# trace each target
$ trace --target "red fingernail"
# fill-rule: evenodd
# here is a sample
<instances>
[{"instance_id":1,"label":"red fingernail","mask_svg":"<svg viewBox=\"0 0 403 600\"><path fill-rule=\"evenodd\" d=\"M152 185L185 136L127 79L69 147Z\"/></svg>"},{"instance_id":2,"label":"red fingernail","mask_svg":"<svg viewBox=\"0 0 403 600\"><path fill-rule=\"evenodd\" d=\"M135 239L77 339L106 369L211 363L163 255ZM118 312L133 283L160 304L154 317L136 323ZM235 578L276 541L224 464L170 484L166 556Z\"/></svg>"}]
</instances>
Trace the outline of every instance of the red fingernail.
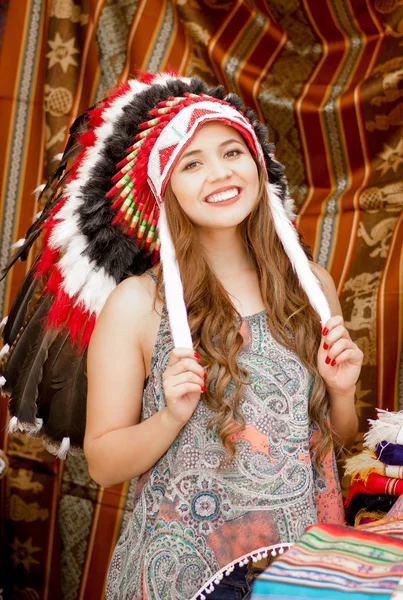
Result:
<instances>
[{"instance_id":1,"label":"red fingernail","mask_svg":"<svg viewBox=\"0 0 403 600\"><path fill-rule=\"evenodd\" d=\"M207 381L207 373L204 373L203 377L205 381L206 379Z\"/></svg>"},{"instance_id":2,"label":"red fingernail","mask_svg":"<svg viewBox=\"0 0 403 600\"><path fill-rule=\"evenodd\" d=\"M324 337L325 336L329 333L329 332L328 328L324 328L322 332Z\"/></svg>"},{"instance_id":3,"label":"red fingernail","mask_svg":"<svg viewBox=\"0 0 403 600\"><path fill-rule=\"evenodd\" d=\"M206 390L206 385L203 385L201 388L201 392L205 392Z\"/></svg>"},{"instance_id":4,"label":"red fingernail","mask_svg":"<svg viewBox=\"0 0 403 600\"><path fill-rule=\"evenodd\" d=\"M336 364L336 360L332 360L331 365L331 366L335 366Z\"/></svg>"},{"instance_id":5,"label":"red fingernail","mask_svg":"<svg viewBox=\"0 0 403 600\"><path fill-rule=\"evenodd\" d=\"M331 362L331 360L329 356L327 356L325 360L326 365L327 364L330 364Z\"/></svg>"},{"instance_id":6,"label":"red fingernail","mask_svg":"<svg viewBox=\"0 0 403 600\"><path fill-rule=\"evenodd\" d=\"M323 346L323 347L326 351L329 347L327 343L324 343Z\"/></svg>"},{"instance_id":7,"label":"red fingernail","mask_svg":"<svg viewBox=\"0 0 403 600\"><path fill-rule=\"evenodd\" d=\"M194 352L194 355L196 359L200 359L201 357L199 353L198 352Z\"/></svg>"}]
</instances>

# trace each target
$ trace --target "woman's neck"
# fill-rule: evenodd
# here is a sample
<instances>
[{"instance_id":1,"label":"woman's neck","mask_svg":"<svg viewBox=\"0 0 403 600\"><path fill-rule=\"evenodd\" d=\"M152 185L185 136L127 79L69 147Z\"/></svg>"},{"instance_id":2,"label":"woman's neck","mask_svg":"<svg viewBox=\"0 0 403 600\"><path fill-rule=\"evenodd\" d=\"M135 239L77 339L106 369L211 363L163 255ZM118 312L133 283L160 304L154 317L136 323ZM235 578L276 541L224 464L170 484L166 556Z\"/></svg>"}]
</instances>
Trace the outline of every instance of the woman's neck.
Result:
<instances>
[{"instance_id":1,"label":"woman's neck","mask_svg":"<svg viewBox=\"0 0 403 600\"><path fill-rule=\"evenodd\" d=\"M203 229L199 234L199 238L207 259L211 267L221 281L231 278L238 275L240 271L254 268L253 262L248 255L244 244L239 234L235 229L222 230L209 230Z\"/></svg>"}]
</instances>

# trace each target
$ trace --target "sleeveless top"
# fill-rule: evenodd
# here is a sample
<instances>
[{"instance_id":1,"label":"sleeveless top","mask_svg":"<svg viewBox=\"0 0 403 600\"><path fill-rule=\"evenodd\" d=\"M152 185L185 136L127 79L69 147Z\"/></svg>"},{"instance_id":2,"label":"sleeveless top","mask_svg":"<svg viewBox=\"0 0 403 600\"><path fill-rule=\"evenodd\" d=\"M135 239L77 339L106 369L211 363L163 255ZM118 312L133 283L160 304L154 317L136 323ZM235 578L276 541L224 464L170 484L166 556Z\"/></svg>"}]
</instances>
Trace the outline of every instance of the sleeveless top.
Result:
<instances>
[{"instance_id":1,"label":"sleeveless top","mask_svg":"<svg viewBox=\"0 0 403 600\"><path fill-rule=\"evenodd\" d=\"M229 463L220 464L227 455L215 429L207 429L213 412L200 400L194 413L167 451L149 471L140 476L136 484L133 513L115 548L109 568L106 589L106 600L202 600L236 564L245 565L249 559L259 560L270 552L274 554L300 538L307 526L319 522L344 523L344 512L333 452L323 461L324 476L320 476L313 463L312 443L317 433L309 422L308 405L313 379L296 354L272 338L265 311L242 319L241 333L245 342L237 360L249 373L249 383L243 396L241 406L247 427L235 437L236 456ZM166 406L162 385L162 375L174 347L165 304L152 356L150 373L143 395L142 418L147 419Z\"/></svg>"}]
</instances>

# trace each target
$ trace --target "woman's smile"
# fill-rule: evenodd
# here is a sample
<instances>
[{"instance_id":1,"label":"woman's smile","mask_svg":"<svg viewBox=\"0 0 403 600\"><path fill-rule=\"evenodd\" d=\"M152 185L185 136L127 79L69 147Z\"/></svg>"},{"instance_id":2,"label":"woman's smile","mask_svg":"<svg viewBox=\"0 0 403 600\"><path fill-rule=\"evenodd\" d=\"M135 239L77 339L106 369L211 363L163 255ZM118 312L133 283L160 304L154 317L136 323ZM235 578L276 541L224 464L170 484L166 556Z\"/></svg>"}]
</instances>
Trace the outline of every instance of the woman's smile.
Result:
<instances>
[{"instance_id":1,"label":"woman's smile","mask_svg":"<svg viewBox=\"0 0 403 600\"><path fill-rule=\"evenodd\" d=\"M241 188L232 186L228 187L226 187L214 192L205 198L205 202L213 206L226 206L236 203L240 197L242 190Z\"/></svg>"}]
</instances>

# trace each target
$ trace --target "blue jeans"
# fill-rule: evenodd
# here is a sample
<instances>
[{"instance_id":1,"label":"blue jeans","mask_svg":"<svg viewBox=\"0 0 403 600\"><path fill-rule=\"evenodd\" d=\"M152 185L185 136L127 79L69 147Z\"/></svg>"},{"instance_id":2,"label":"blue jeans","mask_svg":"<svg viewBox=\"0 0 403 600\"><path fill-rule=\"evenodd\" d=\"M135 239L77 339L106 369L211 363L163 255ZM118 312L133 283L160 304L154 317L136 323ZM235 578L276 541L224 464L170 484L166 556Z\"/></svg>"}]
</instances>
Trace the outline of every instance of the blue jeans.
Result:
<instances>
[{"instance_id":1,"label":"blue jeans","mask_svg":"<svg viewBox=\"0 0 403 600\"><path fill-rule=\"evenodd\" d=\"M248 583L248 566L236 567L229 575L224 577L221 581L215 588L213 592L207 596L208 600L249 600L251 597L251 584Z\"/></svg>"}]
</instances>

